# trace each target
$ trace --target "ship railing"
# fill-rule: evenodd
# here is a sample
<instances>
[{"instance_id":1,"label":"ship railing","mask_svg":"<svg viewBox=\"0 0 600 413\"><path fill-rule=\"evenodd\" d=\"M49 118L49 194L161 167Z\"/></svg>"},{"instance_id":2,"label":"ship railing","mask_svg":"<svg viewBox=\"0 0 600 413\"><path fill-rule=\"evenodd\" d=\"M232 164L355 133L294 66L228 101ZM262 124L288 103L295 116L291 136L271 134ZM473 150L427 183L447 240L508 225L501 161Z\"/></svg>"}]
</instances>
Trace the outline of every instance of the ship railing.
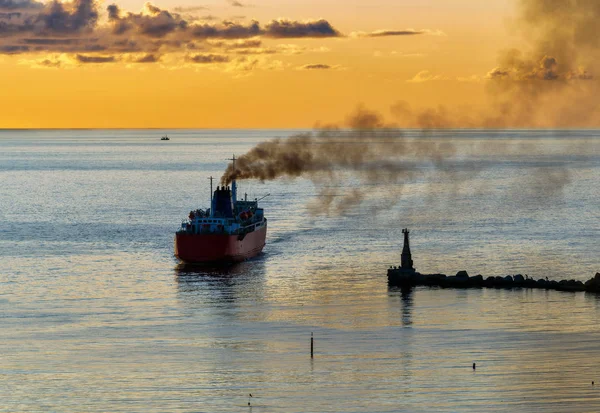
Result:
<instances>
[{"instance_id":1,"label":"ship railing","mask_svg":"<svg viewBox=\"0 0 600 413\"><path fill-rule=\"evenodd\" d=\"M259 227L263 226L266 220L260 220L262 221L252 223L248 225L240 227L236 232L237 234L241 234L250 232L254 231L257 227Z\"/></svg>"}]
</instances>

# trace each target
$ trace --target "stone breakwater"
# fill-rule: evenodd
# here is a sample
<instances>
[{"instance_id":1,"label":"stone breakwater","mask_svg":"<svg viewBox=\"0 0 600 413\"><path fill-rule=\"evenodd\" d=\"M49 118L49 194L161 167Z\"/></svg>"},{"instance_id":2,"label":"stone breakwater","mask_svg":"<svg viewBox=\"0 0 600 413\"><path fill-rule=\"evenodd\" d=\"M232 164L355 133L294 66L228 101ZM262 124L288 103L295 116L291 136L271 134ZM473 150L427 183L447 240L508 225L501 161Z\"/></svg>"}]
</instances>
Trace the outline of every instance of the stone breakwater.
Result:
<instances>
[{"instance_id":1,"label":"stone breakwater","mask_svg":"<svg viewBox=\"0 0 600 413\"><path fill-rule=\"evenodd\" d=\"M469 276L466 271L460 271L454 276L448 276L444 274L421 274L417 272L406 271L400 268L390 268L388 271L388 284L396 286L435 286L445 288L531 288L562 291L582 291L600 293L600 273L596 273L594 277L585 282L573 279L569 280L550 280L546 278L537 280L520 274L515 275L499 276L492 276L485 278L481 275Z\"/></svg>"}]
</instances>

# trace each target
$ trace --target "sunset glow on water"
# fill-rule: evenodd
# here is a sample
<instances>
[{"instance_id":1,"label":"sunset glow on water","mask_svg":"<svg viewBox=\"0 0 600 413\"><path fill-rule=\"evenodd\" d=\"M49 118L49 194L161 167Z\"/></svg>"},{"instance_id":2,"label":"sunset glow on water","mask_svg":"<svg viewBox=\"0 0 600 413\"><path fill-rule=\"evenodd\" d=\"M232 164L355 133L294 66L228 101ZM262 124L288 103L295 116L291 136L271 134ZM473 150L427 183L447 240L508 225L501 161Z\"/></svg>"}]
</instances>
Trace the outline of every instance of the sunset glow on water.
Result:
<instances>
[{"instance_id":1,"label":"sunset glow on water","mask_svg":"<svg viewBox=\"0 0 600 413\"><path fill-rule=\"evenodd\" d=\"M386 270L400 261L401 228L410 227L413 258L418 271L491 275L524 274L537 278L587 280L600 270L597 251L599 206L600 140L596 131L433 131L404 131L401 139L453 142L457 152L443 164L454 172L426 161L407 163L420 172L401 182L372 184L359 204L340 215L333 209L323 215L319 185L333 186L325 180L280 178L272 181L239 180L239 191L251 198L272 194L261 202L270 225L263 255L236 266L199 268L179 265L173 256L173 235L191 209L209 206L209 176L221 176L232 154L243 155L259 142L302 132L279 130L0 131L0 251L1 411L182 412L246 410L251 392L252 411L394 411L590 411L599 410L597 358L599 298L595 294L532 290L418 288L408 292L387 286ZM347 180L336 181L332 192L341 197L361 181L350 173ZM310 333L315 337L315 356L310 358ZM158 140L166 132L172 138L168 143Z\"/></svg>"}]
</instances>

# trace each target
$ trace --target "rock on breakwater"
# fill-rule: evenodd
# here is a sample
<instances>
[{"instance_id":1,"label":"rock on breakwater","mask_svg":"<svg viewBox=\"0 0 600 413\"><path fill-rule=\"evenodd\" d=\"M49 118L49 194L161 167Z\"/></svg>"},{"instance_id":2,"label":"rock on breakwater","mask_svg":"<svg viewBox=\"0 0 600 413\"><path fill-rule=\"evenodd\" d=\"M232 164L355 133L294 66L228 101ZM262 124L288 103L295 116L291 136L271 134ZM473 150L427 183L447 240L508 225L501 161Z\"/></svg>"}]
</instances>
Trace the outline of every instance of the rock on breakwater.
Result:
<instances>
[{"instance_id":1,"label":"rock on breakwater","mask_svg":"<svg viewBox=\"0 0 600 413\"><path fill-rule=\"evenodd\" d=\"M455 276L448 276L444 274L421 274L417 272L411 273L404 271L400 268L391 268L388 271L388 284L398 286L435 286L445 288L530 288L564 291L582 291L600 293L600 273L596 273L594 277L585 282L573 279L567 280L558 280L540 279L536 280L520 274L515 275L499 276L492 276L485 278L481 275L469 276L466 271L459 271Z\"/></svg>"}]
</instances>

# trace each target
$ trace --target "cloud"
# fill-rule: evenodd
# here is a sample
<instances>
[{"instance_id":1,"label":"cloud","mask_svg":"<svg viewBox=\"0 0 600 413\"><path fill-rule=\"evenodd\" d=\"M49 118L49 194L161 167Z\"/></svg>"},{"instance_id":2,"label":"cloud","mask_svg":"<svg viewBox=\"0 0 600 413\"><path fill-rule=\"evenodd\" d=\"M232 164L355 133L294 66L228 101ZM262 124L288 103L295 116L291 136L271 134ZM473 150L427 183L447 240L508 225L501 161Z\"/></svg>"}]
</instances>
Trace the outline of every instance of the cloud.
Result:
<instances>
[{"instance_id":1,"label":"cloud","mask_svg":"<svg viewBox=\"0 0 600 413\"><path fill-rule=\"evenodd\" d=\"M44 59L39 61L36 63L40 66L48 68L57 68L61 66L61 62L58 60L57 60Z\"/></svg>"},{"instance_id":2,"label":"cloud","mask_svg":"<svg viewBox=\"0 0 600 413\"><path fill-rule=\"evenodd\" d=\"M449 78L445 76L432 74L429 70L424 70L419 72L412 78L407 80L407 82L412 83L420 83L432 81L445 80L449 80Z\"/></svg>"},{"instance_id":3,"label":"cloud","mask_svg":"<svg viewBox=\"0 0 600 413\"><path fill-rule=\"evenodd\" d=\"M181 6L167 10L147 2L139 13L124 10L117 4L106 5L105 19L100 18L103 14L97 0L51 0L45 4L42 0L0 0L0 55L38 55L33 59L21 59L39 67L57 67L76 66L88 63L154 63L161 61L163 65L178 65L182 62L198 64L227 63L247 71L257 67L271 68L263 59L249 58L253 55L289 55L329 49L311 49L305 46L286 44L265 47L262 42L264 38L285 39L297 39L338 37L342 35L331 23L324 19L301 21L286 19L271 20L264 25L255 20L241 22L232 20L218 22L204 21L192 16L185 16L180 13L204 10L204 6L185 7ZM70 58L63 58L59 61L46 58L52 54L66 54ZM271 67L281 68L281 62L276 61ZM175 58L164 58L170 54Z\"/></svg>"},{"instance_id":4,"label":"cloud","mask_svg":"<svg viewBox=\"0 0 600 413\"><path fill-rule=\"evenodd\" d=\"M99 24L97 5L93 0L75 0L69 3L60 3L56 1L44 5L33 0L17 2L13 0L1 0L4 9L0 8L1 12L12 17L0 20L0 54L13 54L33 52L53 52L88 53L93 51L111 53L170 53L198 47L197 42L212 40L228 40L240 42L231 45L229 49L241 49L258 48L258 37L297 38L338 36L339 32L325 19L302 22L284 19L271 21L264 28L255 20L245 23L226 21L216 24L187 19L177 13L164 10L147 2L140 13L124 12L117 4L109 4L106 9L108 18L106 24ZM24 12L4 12L3 10L14 10L18 8ZM242 39L251 39L245 44Z\"/></svg>"},{"instance_id":5,"label":"cloud","mask_svg":"<svg viewBox=\"0 0 600 413\"><path fill-rule=\"evenodd\" d=\"M213 38L232 39L239 39L255 37L262 34L262 31L258 22L256 21L252 21L247 25L229 21L225 21L222 25L201 24L195 25L189 28L191 32L192 37L198 39L209 39Z\"/></svg>"},{"instance_id":6,"label":"cloud","mask_svg":"<svg viewBox=\"0 0 600 413\"><path fill-rule=\"evenodd\" d=\"M195 55L187 56L185 60L191 63L204 64L225 63L230 61L229 57L225 55L209 54L197 54Z\"/></svg>"},{"instance_id":7,"label":"cloud","mask_svg":"<svg viewBox=\"0 0 600 413\"><path fill-rule=\"evenodd\" d=\"M76 58L77 62L86 64L87 63L112 63L117 61L117 58L114 56L90 56L78 54L77 53Z\"/></svg>"},{"instance_id":8,"label":"cloud","mask_svg":"<svg viewBox=\"0 0 600 413\"><path fill-rule=\"evenodd\" d=\"M31 49L27 46L19 45L0 45L0 53L3 54L17 54L27 52Z\"/></svg>"},{"instance_id":9,"label":"cloud","mask_svg":"<svg viewBox=\"0 0 600 413\"><path fill-rule=\"evenodd\" d=\"M209 10L209 8L204 6L178 6L172 10L178 13L191 13L201 11Z\"/></svg>"},{"instance_id":10,"label":"cloud","mask_svg":"<svg viewBox=\"0 0 600 413\"><path fill-rule=\"evenodd\" d=\"M40 69L53 69L64 68L68 66L74 66L75 62L73 58L70 58L63 54L58 55L53 55L40 59L31 59L23 58L19 59L19 64L25 65L33 68Z\"/></svg>"},{"instance_id":11,"label":"cloud","mask_svg":"<svg viewBox=\"0 0 600 413\"><path fill-rule=\"evenodd\" d=\"M566 128L597 127L600 122L600 111L597 104L600 87L597 76L600 71L600 27L597 23L600 18L600 9L598 1L523 0L519 0L517 9L518 19L516 24L522 32L527 47L522 50L516 49L503 50L499 53L497 65L483 77L457 78L458 81L484 81L487 100L484 106L466 108L448 107L439 107L411 110L405 104L394 107L395 114L403 126L434 127L538 128ZM410 81L425 81L443 78L427 72L421 72Z\"/></svg>"},{"instance_id":12,"label":"cloud","mask_svg":"<svg viewBox=\"0 0 600 413\"><path fill-rule=\"evenodd\" d=\"M37 34L69 34L78 33L86 29L93 29L97 22L98 18L98 14L95 3L91 0L76 0L71 3L64 4L57 1L48 3L44 11L37 16L33 30Z\"/></svg>"},{"instance_id":13,"label":"cloud","mask_svg":"<svg viewBox=\"0 0 600 413\"><path fill-rule=\"evenodd\" d=\"M40 45L68 45L77 43L79 39L61 38L26 38L22 41L27 44Z\"/></svg>"},{"instance_id":14,"label":"cloud","mask_svg":"<svg viewBox=\"0 0 600 413\"><path fill-rule=\"evenodd\" d=\"M342 35L326 20L322 19L302 22L285 19L280 19L276 20L272 20L269 24L266 25L265 36L276 38L299 38L310 37L314 38L331 37L338 37Z\"/></svg>"},{"instance_id":15,"label":"cloud","mask_svg":"<svg viewBox=\"0 0 600 413\"><path fill-rule=\"evenodd\" d=\"M208 44L217 50L228 53L234 53L238 55L272 55L276 54L285 55L298 55L304 53L322 53L327 52L330 50L324 47L314 48L308 48L304 46L300 46L295 44L279 44L268 47L262 47L262 41L259 39L242 39L244 40L228 41L209 41Z\"/></svg>"},{"instance_id":16,"label":"cloud","mask_svg":"<svg viewBox=\"0 0 600 413\"><path fill-rule=\"evenodd\" d=\"M278 50L276 48L270 47L272 48L257 48L239 49L234 52L238 55L264 55L277 54Z\"/></svg>"},{"instance_id":17,"label":"cloud","mask_svg":"<svg viewBox=\"0 0 600 413\"><path fill-rule=\"evenodd\" d=\"M236 0L228 0L228 2L231 6L236 7L249 7L249 5L241 3L240 1Z\"/></svg>"},{"instance_id":18,"label":"cloud","mask_svg":"<svg viewBox=\"0 0 600 413\"><path fill-rule=\"evenodd\" d=\"M279 70L284 69L285 65L282 61L278 60L274 60L270 58L258 57L249 57L243 56L234 60L233 63L228 66L228 71L243 71L248 72L252 70Z\"/></svg>"},{"instance_id":19,"label":"cloud","mask_svg":"<svg viewBox=\"0 0 600 413\"><path fill-rule=\"evenodd\" d=\"M455 81L463 83L480 83L484 78L478 75L467 76L451 77L443 75L438 74L434 74L427 70L424 70L417 73L413 78L406 80L406 82L411 83L422 83L436 81Z\"/></svg>"},{"instance_id":20,"label":"cloud","mask_svg":"<svg viewBox=\"0 0 600 413\"><path fill-rule=\"evenodd\" d=\"M332 69L333 67L327 64L307 64L300 67L303 70L323 70Z\"/></svg>"},{"instance_id":21,"label":"cloud","mask_svg":"<svg viewBox=\"0 0 600 413\"><path fill-rule=\"evenodd\" d=\"M274 60L260 56L235 56L204 54L186 57L187 67L204 68L215 70L220 70L231 75L235 78L246 77L251 75L258 70L279 70L284 68L284 63L278 60Z\"/></svg>"},{"instance_id":22,"label":"cloud","mask_svg":"<svg viewBox=\"0 0 600 413\"><path fill-rule=\"evenodd\" d=\"M384 29L382 30L376 30L372 32L353 32L349 35L356 38L361 37L370 37L372 38L377 37L400 36L428 35L442 36L446 36L446 34L439 30L422 29L420 30L411 29L395 30Z\"/></svg>"},{"instance_id":23,"label":"cloud","mask_svg":"<svg viewBox=\"0 0 600 413\"><path fill-rule=\"evenodd\" d=\"M494 79L505 78L510 76L510 72L507 70L502 69L499 67L494 68L494 69L487 73L486 78L490 79Z\"/></svg>"},{"instance_id":24,"label":"cloud","mask_svg":"<svg viewBox=\"0 0 600 413\"><path fill-rule=\"evenodd\" d=\"M209 45L227 50L257 48L261 47L262 43L261 39L255 38L249 39L239 39L232 41L222 41L224 40L216 41L208 41Z\"/></svg>"},{"instance_id":25,"label":"cloud","mask_svg":"<svg viewBox=\"0 0 600 413\"><path fill-rule=\"evenodd\" d=\"M466 83L478 83L482 82L484 78L481 77L483 76L476 75L473 75L469 76L460 76L455 79L459 82Z\"/></svg>"},{"instance_id":26,"label":"cloud","mask_svg":"<svg viewBox=\"0 0 600 413\"><path fill-rule=\"evenodd\" d=\"M0 19L6 19L10 20L13 18L18 18L22 16L22 13L20 12L4 12L0 13Z\"/></svg>"},{"instance_id":27,"label":"cloud","mask_svg":"<svg viewBox=\"0 0 600 413\"><path fill-rule=\"evenodd\" d=\"M583 68L565 68L560 65L555 57L544 55L538 62L526 60L519 51L514 50L505 55L506 62L504 67L497 67L487 73L486 78L493 80L525 81L534 80L543 80L547 81L579 79L582 80L593 80L595 77Z\"/></svg>"},{"instance_id":28,"label":"cloud","mask_svg":"<svg viewBox=\"0 0 600 413\"><path fill-rule=\"evenodd\" d=\"M392 51L391 53L390 51L390 55L397 57L404 58L414 58L425 57L426 55L427 54L419 53L404 53L395 51Z\"/></svg>"},{"instance_id":29,"label":"cloud","mask_svg":"<svg viewBox=\"0 0 600 413\"><path fill-rule=\"evenodd\" d=\"M171 13L154 6L150 3L146 3L143 11L139 13L133 13L129 12L122 16L118 6L114 4L108 6L109 18L109 22L113 25L113 34L123 34L133 30L143 35L155 38L159 38L164 37L178 29L183 30L187 29L188 23L180 15Z\"/></svg>"},{"instance_id":30,"label":"cloud","mask_svg":"<svg viewBox=\"0 0 600 413\"><path fill-rule=\"evenodd\" d=\"M160 60L160 56L157 56L153 54L147 54L138 58L133 61L135 63L152 63L159 62Z\"/></svg>"},{"instance_id":31,"label":"cloud","mask_svg":"<svg viewBox=\"0 0 600 413\"><path fill-rule=\"evenodd\" d=\"M43 3L33 0L0 0L0 9L9 10L15 10L36 9L40 9L44 7Z\"/></svg>"}]
</instances>

